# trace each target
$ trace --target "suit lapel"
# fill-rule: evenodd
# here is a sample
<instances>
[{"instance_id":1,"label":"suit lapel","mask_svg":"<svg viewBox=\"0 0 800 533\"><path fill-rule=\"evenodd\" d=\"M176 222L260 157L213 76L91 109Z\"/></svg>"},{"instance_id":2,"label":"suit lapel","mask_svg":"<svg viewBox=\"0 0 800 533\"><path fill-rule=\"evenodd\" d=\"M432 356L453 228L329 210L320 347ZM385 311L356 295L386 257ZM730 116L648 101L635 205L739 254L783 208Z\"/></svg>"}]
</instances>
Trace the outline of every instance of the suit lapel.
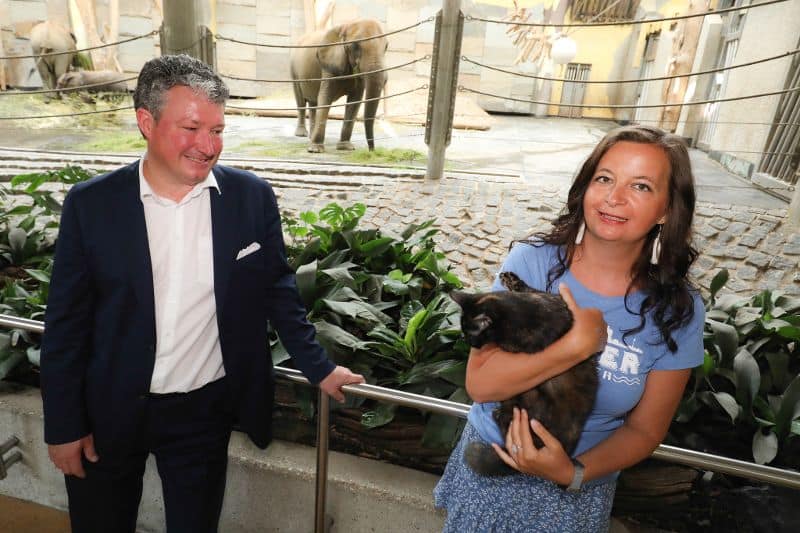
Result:
<instances>
[{"instance_id":1,"label":"suit lapel","mask_svg":"<svg viewBox=\"0 0 800 533\"><path fill-rule=\"evenodd\" d=\"M215 166L214 173L220 191L211 188L210 193L214 265L214 281L216 305L218 312L223 308L233 259L236 253L235 224L234 216L235 210L235 203L234 194L228 182L222 172Z\"/></svg>"},{"instance_id":2,"label":"suit lapel","mask_svg":"<svg viewBox=\"0 0 800 533\"><path fill-rule=\"evenodd\" d=\"M128 233L130 257L133 264L140 263L136 266L133 282L135 292L142 303L142 310L148 314L145 318L148 323L152 324L152 333L155 337L155 310L152 265L150 254L144 208L140 198L138 174L138 165L134 164L129 178L124 181L124 185L119 189L123 199L120 203L122 214L120 219L129 222Z\"/></svg>"}]
</instances>

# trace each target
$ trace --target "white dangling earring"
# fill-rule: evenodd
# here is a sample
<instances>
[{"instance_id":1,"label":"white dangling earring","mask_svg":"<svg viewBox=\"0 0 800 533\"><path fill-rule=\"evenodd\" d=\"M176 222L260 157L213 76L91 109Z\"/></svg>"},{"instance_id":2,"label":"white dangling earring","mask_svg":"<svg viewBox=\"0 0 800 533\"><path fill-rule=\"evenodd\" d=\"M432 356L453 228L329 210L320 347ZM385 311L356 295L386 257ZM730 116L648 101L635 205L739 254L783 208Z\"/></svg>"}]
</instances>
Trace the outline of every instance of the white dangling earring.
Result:
<instances>
[{"instance_id":1,"label":"white dangling earring","mask_svg":"<svg viewBox=\"0 0 800 533\"><path fill-rule=\"evenodd\" d=\"M659 228L658 232L655 238L653 243L651 257L649 262L653 265L658 265L661 251L661 228Z\"/></svg>"},{"instance_id":2,"label":"white dangling earring","mask_svg":"<svg viewBox=\"0 0 800 533\"><path fill-rule=\"evenodd\" d=\"M581 244L585 234L586 226L585 221L582 221L579 227L578 232L575 238L575 244Z\"/></svg>"}]
</instances>

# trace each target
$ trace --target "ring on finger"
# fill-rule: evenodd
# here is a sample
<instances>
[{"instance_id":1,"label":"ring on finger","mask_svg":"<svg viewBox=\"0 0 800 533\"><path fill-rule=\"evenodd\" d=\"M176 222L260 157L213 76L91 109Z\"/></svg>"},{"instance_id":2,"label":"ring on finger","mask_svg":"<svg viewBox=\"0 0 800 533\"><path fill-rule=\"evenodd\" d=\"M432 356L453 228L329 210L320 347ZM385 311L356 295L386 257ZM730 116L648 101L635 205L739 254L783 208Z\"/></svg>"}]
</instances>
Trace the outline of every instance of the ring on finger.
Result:
<instances>
[{"instance_id":1,"label":"ring on finger","mask_svg":"<svg viewBox=\"0 0 800 533\"><path fill-rule=\"evenodd\" d=\"M511 448L511 452L514 456L515 455L519 452L520 449L518 445L516 444L512 444Z\"/></svg>"}]
</instances>

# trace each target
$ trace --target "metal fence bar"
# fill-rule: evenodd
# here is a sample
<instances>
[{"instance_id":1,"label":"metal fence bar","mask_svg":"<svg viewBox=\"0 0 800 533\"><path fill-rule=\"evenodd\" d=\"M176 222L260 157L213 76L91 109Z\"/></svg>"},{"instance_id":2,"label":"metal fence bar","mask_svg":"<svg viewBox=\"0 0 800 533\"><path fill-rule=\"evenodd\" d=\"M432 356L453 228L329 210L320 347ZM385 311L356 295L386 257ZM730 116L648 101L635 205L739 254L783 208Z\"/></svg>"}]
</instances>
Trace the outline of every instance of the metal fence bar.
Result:
<instances>
[{"instance_id":1,"label":"metal fence bar","mask_svg":"<svg viewBox=\"0 0 800 533\"><path fill-rule=\"evenodd\" d=\"M661 444L653 453L654 458L707 470L724 473L800 490L800 472L782 469L666 445ZM465 419L469 410L469 405L371 385L362 385L346 385L341 388L347 393L373 399L392 402L404 406L451 415ZM9 328L20 329L40 333L44 332L44 323L14 316L0 314L0 326ZM281 367L275 367L275 375L300 383L309 383L300 371Z\"/></svg>"}]
</instances>

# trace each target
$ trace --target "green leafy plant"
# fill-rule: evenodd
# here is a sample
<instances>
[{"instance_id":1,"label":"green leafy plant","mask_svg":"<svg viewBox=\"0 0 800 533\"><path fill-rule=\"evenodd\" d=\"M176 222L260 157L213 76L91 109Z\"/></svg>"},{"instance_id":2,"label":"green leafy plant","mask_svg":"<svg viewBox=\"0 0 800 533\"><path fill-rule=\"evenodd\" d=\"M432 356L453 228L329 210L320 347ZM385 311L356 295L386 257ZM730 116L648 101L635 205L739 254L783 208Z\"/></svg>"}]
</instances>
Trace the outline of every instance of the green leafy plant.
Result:
<instances>
[{"instance_id":1,"label":"green leafy plant","mask_svg":"<svg viewBox=\"0 0 800 533\"><path fill-rule=\"evenodd\" d=\"M790 297L777 290L766 290L748 298L732 295L718 295L728 278L728 271L722 270L713 279L706 311L704 363L696 368L673 425L673 436L694 449L708 449L762 464L773 463L797 468L800 464L797 453L800 431L800 316L800 298Z\"/></svg>"},{"instance_id":2,"label":"green leafy plant","mask_svg":"<svg viewBox=\"0 0 800 533\"><path fill-rule=\"evenodd\" d=\"M298 287L321 342L335 360L364 375L370 383L457 401L468 401L463 388L468 347L461 338L457 321L458 308L444 293L462 285L435 246L433 220L408 226L398 236L384 230L358 228L366 209L362 203L345 208L332 202L317 213L303 212L296 218L283 216L283 225L289 237L287 249L291 264L296 270ZM423 442L431 446L451 446L459 429L458 421L449 417L429 415ZM364 403L363 426L379 427L392 421L398 406L354 399L349 405ZM273 354L277 365L289 356L276 340Z\"/></svg>"},{"instance_id":3,"label":"green leafy plant","mask_svg":"<svg viewBox=\"0 0 800 533\"><path fill-rule=\"evenodd\" d=\"M38 320L43 319L48 294L57 226L62 204L59 198L69 186L89 178L91 173L79 167L68 166L59 170L19 175L11 179L11 188L0 188L0 313ZM0 379L12 374L36 369L39 362L39 336L23 330L12 330L0 333Z\"/></svg>"}]
</instances>

